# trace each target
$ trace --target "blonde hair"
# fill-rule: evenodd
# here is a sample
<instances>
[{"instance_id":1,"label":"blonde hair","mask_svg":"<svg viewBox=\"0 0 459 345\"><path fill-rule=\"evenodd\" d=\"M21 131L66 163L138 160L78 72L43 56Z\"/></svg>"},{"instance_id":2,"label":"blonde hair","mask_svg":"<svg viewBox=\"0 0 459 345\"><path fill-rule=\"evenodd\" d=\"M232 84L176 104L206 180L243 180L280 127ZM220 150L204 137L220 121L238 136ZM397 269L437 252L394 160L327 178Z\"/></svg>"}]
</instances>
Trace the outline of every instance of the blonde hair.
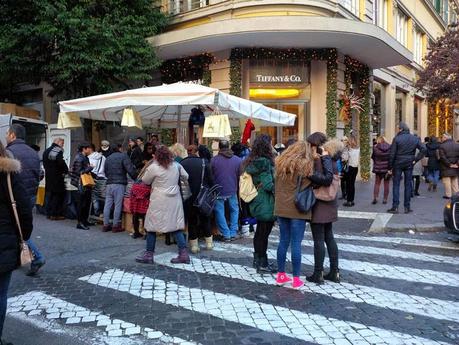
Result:
<instances>
[{"instance_id":1,"label":"blonde hair","mask_svg":"<svg viewBox=\"0 0 459 345\"><path fill-rule=\"evenodd\" d=\"M169 149L175 157L186 158L187 156L187 151L183 145L179 143L176 143L169 148Z\"/></svg>"},{"instance_id":2,"label":"blonde hair","mask_svg":"<svg viewBox=\"0 0 459 345\"><path fill-rule=\"evenodd\" d=\"M278 156L275 161L276 171L276 177L287 178L293 179L293 177L298 175L303 176L310 176L313 172L314 160L311 145L305 141L299 141L288 147L280 156Z\"/></svg>"},{"instance_id":3,"label":"blonde hair","mask_svg":"<svg viewBox=\"0 0 459 345\"><path fill-rule=\"evenodd\" d=\"M387 141L385 137L381 135L379 136L378 136L376 141L378 144L381 143L387 143Z\"/></svg>"},{"instance_id":4,"label":"blonde hair","mask_svg":"<svg viewBox=\"0 0 459 345\"><path fill-rule=\"evenodd\" d=\"M349 138L349 147L352 148L357 148L359 147L358 144L357 140L355 136L351 135Z\"/></svg>"}]
</instances>

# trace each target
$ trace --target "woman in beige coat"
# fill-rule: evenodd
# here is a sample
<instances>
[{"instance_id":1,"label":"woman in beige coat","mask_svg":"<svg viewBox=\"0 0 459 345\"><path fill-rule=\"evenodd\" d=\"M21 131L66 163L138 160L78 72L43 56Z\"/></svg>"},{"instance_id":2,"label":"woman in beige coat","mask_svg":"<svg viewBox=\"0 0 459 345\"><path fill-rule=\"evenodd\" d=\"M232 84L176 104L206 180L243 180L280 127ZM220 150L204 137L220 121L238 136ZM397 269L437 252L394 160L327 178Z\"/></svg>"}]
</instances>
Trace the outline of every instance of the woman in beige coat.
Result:
<instances>
[{"instance_id":1,"label":"woman in beige coat","mask_svg":"<svg viewBox=\"0 0 459 345\"><path fill-rule=\"evenodd\" d=\"M136 261L142 263L153 263L156 240L156 233L169 233L174 235L179 249L179 253L178 257L171 260L172 263L189 263L190 261L187 250L185 236L183 232L184 226L184 216L183 203L180 189L179 180L188 180L188 175L182 166L174 161L173 155L166 146L161 146L156 149L155 160L146 170L142 178L142 182L152 187L151 191L150 202L145 219L145 229L147 232L146 250L140 256L136 257Z\"/></svg>"}]
</instances>

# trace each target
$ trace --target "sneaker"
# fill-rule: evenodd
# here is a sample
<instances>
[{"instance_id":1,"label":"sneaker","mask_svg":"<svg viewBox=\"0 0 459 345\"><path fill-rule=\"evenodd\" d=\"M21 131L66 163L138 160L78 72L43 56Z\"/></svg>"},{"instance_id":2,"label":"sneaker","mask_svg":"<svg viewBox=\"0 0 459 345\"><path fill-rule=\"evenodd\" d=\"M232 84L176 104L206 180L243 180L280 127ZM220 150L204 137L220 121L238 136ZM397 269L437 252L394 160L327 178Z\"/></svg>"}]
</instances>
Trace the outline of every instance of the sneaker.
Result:
<instances>
[{"instance_id":1,"label":"sneaker","mask_svg":"<svg viewBox=\"0 0 459 345\"><path fill-rule=\"evenodd\" d=\"M398 214L398 208L396 207L392 207L391 209L387 210L387 213L396 214Z\"/></svg>"},{"instance_id":2,"label":"sneaker","mask_svg":"<svg viewBox=\"0 0 459 345\"><path fill-rule=\"evenodd\" d=\"M377 199L375 199L372 201L372 205L378 204L377 203Z\"/></svg>"},{"instance_id":3,"label":"sneaker","mask_svg":"<svg viewBox=\"0 0 459 345\"><path fill-rule=\"evenodd\" d=\"M287 275L283 272L279 272L278 274L277 272L276 284L281 286L288 283L292 281L292 279Z\"/></svg>"},{"instance_id":4,"label":"sneaker","mask_svg":"<svg viewBox=\"0 0 459 345\"><path fill-rule=\"evenodd\" d=\"M298 277L293 277L292 287L295 289L298 289L302 287L303 285L304 287L304 282Z\"/></svg>"}]
</instances>

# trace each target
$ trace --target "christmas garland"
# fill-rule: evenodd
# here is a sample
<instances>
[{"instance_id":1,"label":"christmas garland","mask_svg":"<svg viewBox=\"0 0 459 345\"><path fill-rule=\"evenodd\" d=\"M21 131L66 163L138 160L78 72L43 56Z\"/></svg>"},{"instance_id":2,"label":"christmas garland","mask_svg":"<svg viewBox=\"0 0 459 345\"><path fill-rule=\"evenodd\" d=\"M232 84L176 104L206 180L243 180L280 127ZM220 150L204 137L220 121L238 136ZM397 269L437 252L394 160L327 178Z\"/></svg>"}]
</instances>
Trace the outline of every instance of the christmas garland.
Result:
<instances>
[{"instance_id":1,"label":"christmas garland","mask_svg":"<svg viewBox=\"0 0 459 345\"><path fill-rule=\"evenodd\" d=\"M240 97L242 93L242 59L272 59L280 61L286 61L295 60L300 61L323 60L327 61L327 90L326 103L327 111L326 115L327 119L327 127L326 132L329 137L336 137L337 113L336 105L337 103L337 50L332 48L328 49L281 49L259 48L236 48L231 50L230 63L230 94Z\"/></svg>"},{"instance_id":2,"label":"christmas garland","mask_svg":"<svg viewBox=\"0 0 459 345\"><path fill-rule=\"evenodd\" d=\"M346 55L345 60L345 67L346 65L345 75L346 91L349 94L352 81L352 74L356 75L359 82L358 88L359 96L363 98L362 110L360 113L359 129L360 151L360 161L361 175L362 179L366 181L370 179L371 157L371 140L370 136L371 130L370 107L370 90L369 86L370 78L370 70L367 66L356 60ZM349 134L351 127L351 123L345 127L345 133Z\"/></svg>"},{"instance_id":3,"label":"christmas garland","mask_svg":"<svg viewBox=\"0 0 459 345\"><path fill-rule=\"evenodd\" d=\"M211 74L208 66L214 61L213 55L206 53L200 55L177 59L167 60L163 62L160 68L162 82L168 84L181 81L202 80L203 85L209 86L211 82Z\"/></svg>"}]
</instances>

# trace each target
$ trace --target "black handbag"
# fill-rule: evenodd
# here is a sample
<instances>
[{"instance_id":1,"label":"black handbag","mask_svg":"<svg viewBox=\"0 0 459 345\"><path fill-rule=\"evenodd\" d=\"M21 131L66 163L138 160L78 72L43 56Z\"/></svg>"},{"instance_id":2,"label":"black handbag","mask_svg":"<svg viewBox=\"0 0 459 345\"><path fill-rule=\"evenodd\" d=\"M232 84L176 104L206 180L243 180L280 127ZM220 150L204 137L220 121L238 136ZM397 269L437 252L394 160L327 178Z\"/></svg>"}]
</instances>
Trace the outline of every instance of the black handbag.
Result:
<instances>
[{"instance_id":1,"label":"black handbag","mask_svg":"<svg viewBox=\"0 0 459 345\"><path fill-rule=\"evenodd\" d=\"M205 162L202 158L202 166L201 183L200 190L193 204L193 205L199 209L200 213L206 216L210 216L212 213L216 203L218 197L220 193L220 186L217 184L211 187L204 186Z\"/></svg>"},{"instance_id":2,"label":"black handbag","mask_svg":"<svg viewBox=\"0 0 459 345\"><path fill-rule=\"evenodd\" d=\"M316 199L313 190L312 185L309 186L302 190L301 189L302 181L302 177L298 176L297 183L297 190L296 190L294 202L296 207L299 212L303 213L307 213L311 210L314 205L316 201Z\"/></svg>"}]
</instances>

